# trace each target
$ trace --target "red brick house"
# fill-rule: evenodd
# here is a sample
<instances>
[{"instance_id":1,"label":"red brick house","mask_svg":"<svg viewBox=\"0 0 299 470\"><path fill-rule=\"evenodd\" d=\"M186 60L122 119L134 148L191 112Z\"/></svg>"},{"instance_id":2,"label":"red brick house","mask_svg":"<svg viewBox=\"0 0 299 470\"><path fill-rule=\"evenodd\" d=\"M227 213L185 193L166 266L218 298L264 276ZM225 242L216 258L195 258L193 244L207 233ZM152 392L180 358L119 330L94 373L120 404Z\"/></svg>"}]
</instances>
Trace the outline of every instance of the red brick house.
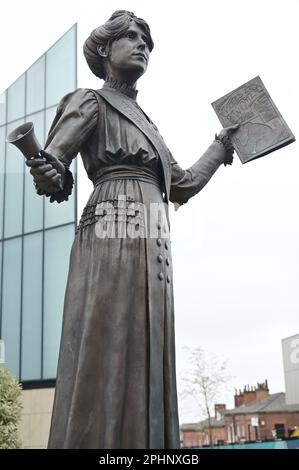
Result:
<instances>
[{"instance_id":1,"label":"red brick house","mask_svg":"<svg viewBox=\"0 0 299 470\"><path fill-rule=\"evenodd\" d=\"M293 430L299 426L299 405L287 405L285 399L285 393L282 392L273 394L269 394L267 380L265 383L257 384L257 387L244 387L243 391L235 394L235 408L231 410L226 410L224 419L226 435L227 443L268 439L289 437Z\"/></svg>"},{"instance_id":2,"label":"red brick house","mask_svg":"<svg viewBox=\"0 0 299 470\"><path fill-rule=\"evenodd\" d=\"M212 444L231 443L289 437L294 430L299 427L299 405L287 405L285 401L285 392L270 394L267 381L263 383L258 383L256 387L245 386L243 391L236 392L234 398L235 404L235 408L227 411L225 405L215 405L215 417L211 419L211 433L209 432L208 419L197 423L183 424L181 427L181 441L183 447L196 447L210 444L210 433L212 437Z\"/></svg>"},{"instance_id":3,"label":"red brick house","mask_svg":"<svg viewBox=\"0 0 299 470\"><path fill-rule=\"evenodd\" d=\"M209 427L208 419L202 421L198 423L183 424L181 427L181 441L182 447L197 447L210 444L210 435L212 440L213 445L218 445L222 444L226 442L224 416L226 405L222 404L215 404L215 417L211 417L211 427Z\"/></svg>"}]
</instances>

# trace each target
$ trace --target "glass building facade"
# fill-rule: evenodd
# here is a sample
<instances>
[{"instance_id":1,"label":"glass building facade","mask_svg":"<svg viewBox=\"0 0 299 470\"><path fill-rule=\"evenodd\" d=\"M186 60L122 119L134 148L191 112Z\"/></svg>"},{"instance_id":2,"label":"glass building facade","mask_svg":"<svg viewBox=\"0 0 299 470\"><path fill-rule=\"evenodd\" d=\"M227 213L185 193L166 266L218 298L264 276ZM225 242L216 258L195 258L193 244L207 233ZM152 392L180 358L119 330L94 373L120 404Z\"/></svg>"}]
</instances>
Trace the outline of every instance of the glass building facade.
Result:
<instances>
[{"instance_id":1,"label":"glass building facade","mask_svg":"<svg viewBox=\"0 0 299 470\"><path fill-rule=\"evenodd\" d=\"M32 121L38 138L42 145L45 141L48 130L55 115L57 105L63 96L77 87L77 29L75 24L43 55L0 96L0 338L5 342L5 364L21 382L55 379L61 330L64 295L67 277L70 250L76 226L77 164L74 160L71 167L75 181L72 197L60 204L50 203L48 198L36 194L32 177L21 153L16 147L6 142L6 137L10 131L24 122Z\"/></svg>"}]
</instances>

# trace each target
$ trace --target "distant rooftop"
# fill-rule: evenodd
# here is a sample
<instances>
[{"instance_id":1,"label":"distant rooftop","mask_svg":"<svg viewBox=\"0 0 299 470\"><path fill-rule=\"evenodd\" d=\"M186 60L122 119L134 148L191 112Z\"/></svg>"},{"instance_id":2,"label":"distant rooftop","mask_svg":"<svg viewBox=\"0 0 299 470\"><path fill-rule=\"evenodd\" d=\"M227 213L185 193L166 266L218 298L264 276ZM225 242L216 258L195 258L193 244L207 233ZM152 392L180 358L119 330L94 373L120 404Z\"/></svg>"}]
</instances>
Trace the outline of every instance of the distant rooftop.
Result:
<instances>
[{"instance_id":1,"label":"distant rooftop","mask_svg":"<svg viewBox=\"0 0 299 470\"><path fill-rule=\"evenodd\" d=\"M269 394L265 399L252 401L248 404L243 404L232 409L223 411L224 416L265 413L274 413L299 412L299 403L291 405L286 404L285 393L283 392L273 394ZM202 431L209 426L208 423L208 419L195 423L187 423L180 426L181 431L189 432L198 432ZM211 427L214 428L222 427L225 425L223 417L219 420L211 416Z\"/></svg>"},{"instance_id":2,"label":"distant rooftop","mask_svg":"<svg viewBox=\"0 0 299 470\"><path fill-rule=\"evenodd\" d=\"M285 395L284 391L279 393L269 394L267 398L263 400L255 400L246 405L245 404L238 406L233 409L225 411L225 415L250 414L255 413L262 413L285 412L299 412L299 403L294 405L290 405L286 404Z\"/></svg>"},{"instance_id":3,"label":"distant rooftop","mask_svg":"<svg viewBox=\"0 0 299 470\"><path fill-rule=\"evenodd\" d=\"M182 424L180 427L181 431L183 431L188 432L188 431L192 432L196 431L198 432L202 431L209 426L208 418L204 420L197 423L190 423ZM219 420L215 419L216 418L211 417L211 428L219 428L224 427L224 420L223 418Z\"/></svg>"}]
</instances>

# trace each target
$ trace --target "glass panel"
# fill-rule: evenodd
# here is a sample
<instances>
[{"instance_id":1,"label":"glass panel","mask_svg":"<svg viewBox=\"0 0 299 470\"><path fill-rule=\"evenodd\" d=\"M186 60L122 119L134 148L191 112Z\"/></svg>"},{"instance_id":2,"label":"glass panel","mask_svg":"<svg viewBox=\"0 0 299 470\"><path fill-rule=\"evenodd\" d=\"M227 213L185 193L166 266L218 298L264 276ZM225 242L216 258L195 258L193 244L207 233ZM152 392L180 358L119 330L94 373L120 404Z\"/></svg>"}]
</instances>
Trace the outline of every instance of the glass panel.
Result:
<instances>
[{"instance_id":1,"label":"glass panel","mask_svg":"<svg viewBox=\"0 0 299 470\"><path fill-rule=\"evenodd\" d=\"M24 223L24 232L27 233L31 231L40 230L43 228L43 197L37 195L33 182L33 178L30 172L30 170L26 165L25 170L25 190L24 194L25 200ZM31 115L26 118L27 121L32 121L34 124L34 130L37 137L41 145L43 145L44 137L44 112L41 112Z\"/></svg>"},{"instance_id":2,"label":"glass panel","mask_svg":"<svg viewBox=\"0 0 299 470\"><path fill-rule=\"evenodd\" d=\"M3 228L3 205L4 185L4 176L5 154L5 145L6 131L6 127L4 126L0 128L0 239L2 238L3 234L2 232Z\"/></svg>"},{"instance_id":3,"label":"glass panel","mask_svg":"<svg viewBox=\"0 0 299 470\"><path fill-rule=\"evenodd\" d=\"M75 82L75 56L76 52L75 43L75 27L74 27L69 31L55 44L51 48L46 54L46 107L49 107L59 102L63 96L74 89L76 85Z\"/></svg>"},{"instance_id":4,"label":"glass panel","mask_svg":"<svg viewBox=\"0 0 299 470\"><path fill-rule=\"evenodd\" d=\"M34 131L37 138L42 147L43 147L44 143L44 120L45 118L44 113L44 109L40 112L36 113L26 116L26 122L33 122L34 126Z\"/></svg>"},{"instance_id":5,"label":"glass panel","mask_svg":"<svg viewBox=\"0 0 299 470\"><path fill-rule=\"evenodd\" d=\"M0 242L0 340L2 339L1 332L1 327L2 323L1 316L1 305L2 281L2 242Z\"/></svg>"},{"instance_id":6,"label":"glass panel","mask_svg":"<svg viewBox=\"0 0 299 470\"><path fill-rule=\"evenodd\" d=\"M21 118L25 115L25 74L24 74L16 80L8 89L8 122Z\"/></svg>"},{"instance_id":7,"label":"glass panel","mask_svg":"<svg viewBox=\"0 0 299 470\"><path fill-rule=\"evenodd\" d=\"M4 124L6 121L6 99L7 93L5 90L0 96L0 125Z\"/></svg>"},{"instance_id":8,"label":"glass panel","mask_svg":"<svg viewBox=\"0 0 299 470\"><path fill-rule=\"evenodd\" d=\"M61 331L64 297L66 285L69 262L69 256L74 236L74 224L56 229L45 231L45 257L44 280L44 348L43 352L44 364L44 371L43 378L47 379L56 377L56 372Z\"/></svg>"},{"instance_id":9,"label":"glass panel","mask_svg":"<svg viewBox=\"0 0 299 470\"><path fill-rule=\"evenodd\" d=\"M21 152L13 144L8 144L7 147L6 170L5 199L5 224L4 229L5 237L15 236L22 233L23 193L23 182L24 158ZM7 134L16 127L23 123L23 120L19 120L7 126Z\"/></svg>"},{"instance_id":10,"label":"glass panel","mask_svg":"<svg viewBox=\"0 0 299 470\"><path fill-rule=\"evenodd\" d=\"M48 133L53 121L56 114L57 105L53 107L46 110L46 117L45 132L47 138Z\"/></svg>"},{"instance_id":11,"label":"glass panel","mask_svg":"<svg viewBox=\"0 0 299 470\"><path fill-rule=\"evenodd\" d=\"M24 236L23 280L22 319L22 380L34 380L41 379L41 355L42 307L42 266L43 244L43 233Z\"/></svg>"},{"instance_id":12,"label":"glass panel","mask_svg":"<svg viewBox=\"0 0 299 470\"><path fill-rule=\"evenodd\" d=\"M30 114L34 112L38 111L44 108L45 102L45 55L44 55L30 67L27 72L26 95L26 114Z\"/></svg>"},{"instance_id":13,"label":"glass panel","mask_svg":"<svg viewBox=\"0 0 299 470\"><path fill-rule=\"evenodd\" d=\"M19 377L19 363L20 341L20 311L21 301L20 297L21 291L21 264L22 240L20 236L19 238L9 240L4 242L3 289L2 314L2 338L5 343L5 351L6 365L16 377Z\"/></svg>"}]
</instances>

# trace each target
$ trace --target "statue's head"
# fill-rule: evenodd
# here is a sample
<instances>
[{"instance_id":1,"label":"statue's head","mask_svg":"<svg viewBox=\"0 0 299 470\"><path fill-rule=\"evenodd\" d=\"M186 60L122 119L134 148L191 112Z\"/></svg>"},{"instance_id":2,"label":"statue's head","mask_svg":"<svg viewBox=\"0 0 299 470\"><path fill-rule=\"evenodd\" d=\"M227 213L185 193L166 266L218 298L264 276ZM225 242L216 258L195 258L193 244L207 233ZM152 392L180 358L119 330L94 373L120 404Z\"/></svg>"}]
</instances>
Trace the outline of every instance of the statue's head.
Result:
<instances>
[{"instance_id":1,"label":"statue's head","mask_svg":"<svg viewBox=\"0 0 299 470\"><path fill-rule=\"evenodd\" d=\"M115 11L105 24L94 29L84 44L83 51L89 67L94 74L98 77L104 79L110 74L114 76L122 75L138 79L146 70L150 53L154 46L149 27L147 23L142 19L137 17L131 12L123 10Z\"/></svg>"}]
</instances>

